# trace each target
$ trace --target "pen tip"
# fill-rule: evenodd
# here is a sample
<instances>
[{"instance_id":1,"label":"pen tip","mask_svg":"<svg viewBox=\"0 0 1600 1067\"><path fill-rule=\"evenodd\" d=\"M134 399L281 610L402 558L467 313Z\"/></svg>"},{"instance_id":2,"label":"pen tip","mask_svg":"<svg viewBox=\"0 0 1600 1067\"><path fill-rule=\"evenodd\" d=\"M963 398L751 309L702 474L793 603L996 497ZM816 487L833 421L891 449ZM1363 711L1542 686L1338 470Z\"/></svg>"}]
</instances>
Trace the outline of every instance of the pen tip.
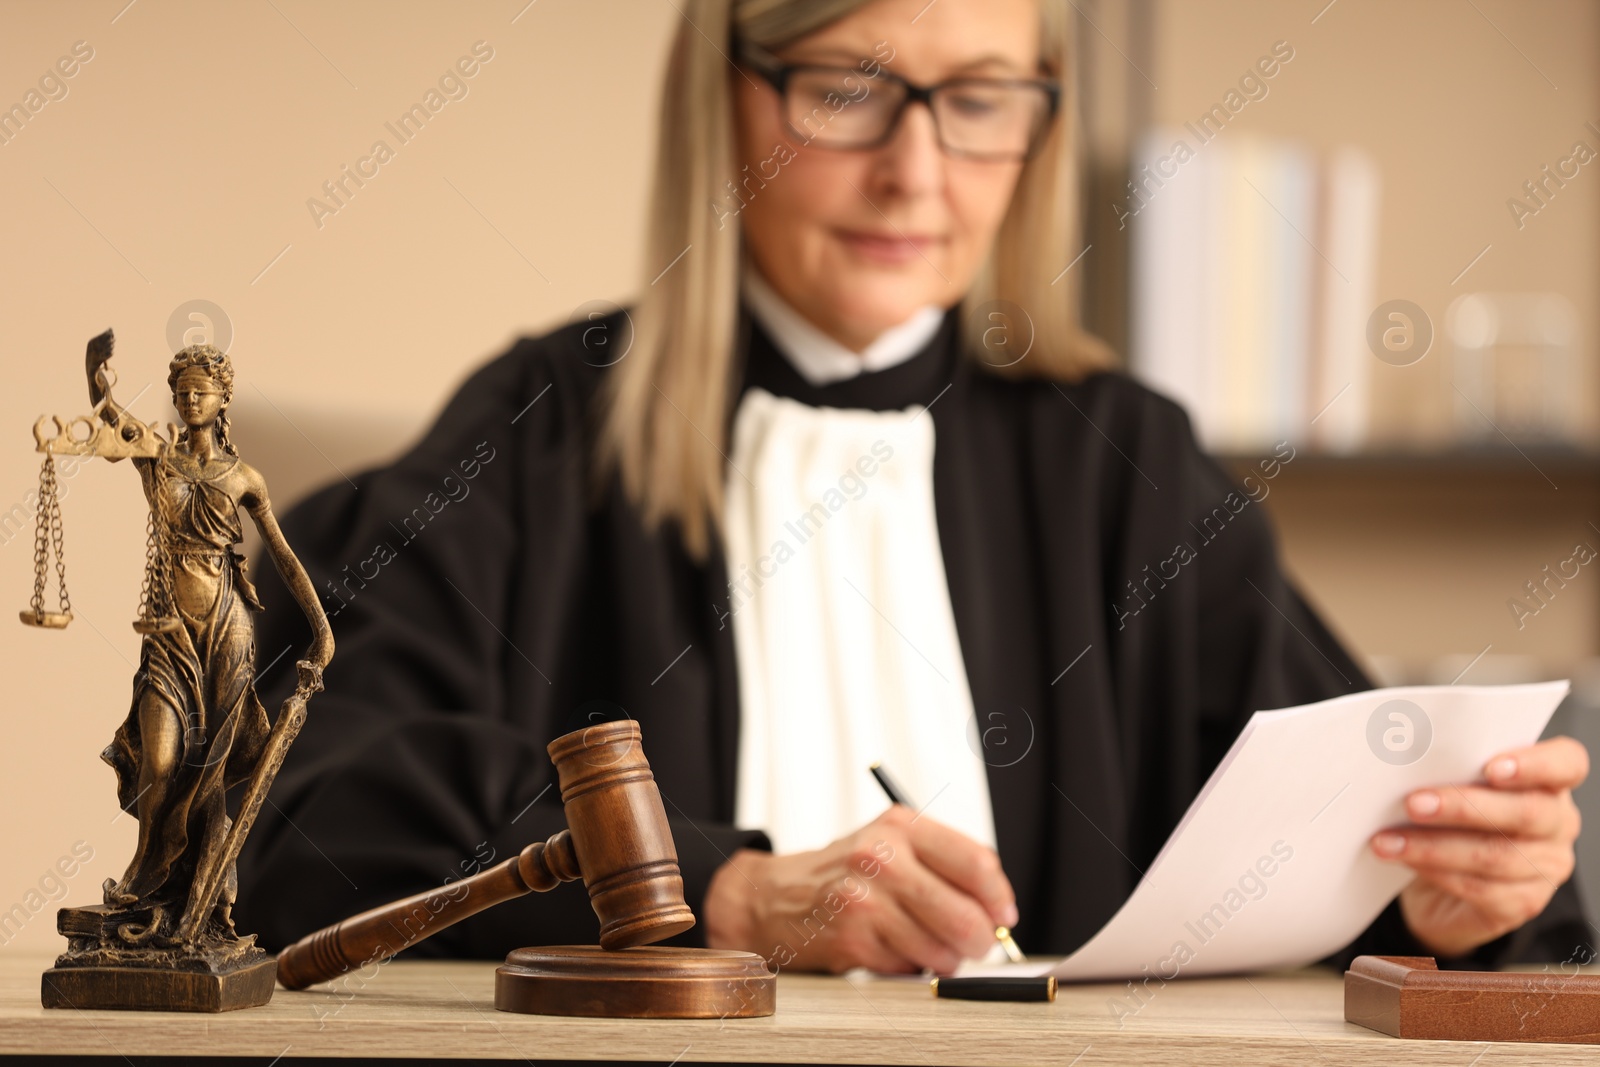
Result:
<instances>
[{"instance_id":1,"label":"pen tip","mask_svg":"<svg viewBox=\"0 0 1600 1067\"><path fill-rule=\"evenodd\" d=\"M998 926L995 931L995 939L1002 947L1008 958L1015 963L1025 962L1026 958L1011 936L1009 926Z\"/></svg>"}]
</instances>

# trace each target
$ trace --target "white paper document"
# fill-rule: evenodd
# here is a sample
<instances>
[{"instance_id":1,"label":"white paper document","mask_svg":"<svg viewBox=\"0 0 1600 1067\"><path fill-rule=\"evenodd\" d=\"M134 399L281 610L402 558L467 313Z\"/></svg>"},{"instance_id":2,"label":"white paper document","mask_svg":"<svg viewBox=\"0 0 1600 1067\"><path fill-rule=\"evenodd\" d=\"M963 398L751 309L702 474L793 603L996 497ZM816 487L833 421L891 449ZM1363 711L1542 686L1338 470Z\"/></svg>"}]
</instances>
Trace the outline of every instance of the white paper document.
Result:
<instances>
[{"instance_id":1,"label":"white paper document","mask_svg":"<svg viewBox=\"0 0 1600 1067\"><path fill-rule=\"evenodd\" d=\"M1299 707L1254 714L1122 907L1098 933L1049 972L1071 980L1193 976L1298 966L1313 962L1346 945L1365 929L1413 877L1408 867L1376 858L1367 842L1380 828L1406 824L1403 797L1416 788L1482 782L1481 768L1499 751L1535 743L1569 688L1568 681L1509 686L1412 686L1357 693Z\"/></svg>"}]
</instances>

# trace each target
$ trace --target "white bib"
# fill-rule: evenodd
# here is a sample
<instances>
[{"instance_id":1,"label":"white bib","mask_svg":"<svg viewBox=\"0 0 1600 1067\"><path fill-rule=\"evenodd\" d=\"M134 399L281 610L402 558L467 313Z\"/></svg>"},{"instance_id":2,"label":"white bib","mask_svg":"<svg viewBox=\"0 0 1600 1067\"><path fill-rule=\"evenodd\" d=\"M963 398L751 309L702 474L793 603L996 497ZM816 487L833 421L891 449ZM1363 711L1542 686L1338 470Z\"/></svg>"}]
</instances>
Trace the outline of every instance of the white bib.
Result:
<instances>
[{"instance_id":1,"label":"white bib","mask_svg":"<svg viewBox=\"0 0 1600 1067\"><path fill-rule=\"evenodd\" d=\"M933 496L934 424L919 405L893 412L815 407L750 388L735 414L726 506L726 539L731 617L739 678L740 726L735 820L739 827L765 829L779 854L819 848L874 819L889 803L868 770L879 761L904 788L913 807L993 848L995 835L986 775L939 544Z\"/></svg>"}]
</instances>

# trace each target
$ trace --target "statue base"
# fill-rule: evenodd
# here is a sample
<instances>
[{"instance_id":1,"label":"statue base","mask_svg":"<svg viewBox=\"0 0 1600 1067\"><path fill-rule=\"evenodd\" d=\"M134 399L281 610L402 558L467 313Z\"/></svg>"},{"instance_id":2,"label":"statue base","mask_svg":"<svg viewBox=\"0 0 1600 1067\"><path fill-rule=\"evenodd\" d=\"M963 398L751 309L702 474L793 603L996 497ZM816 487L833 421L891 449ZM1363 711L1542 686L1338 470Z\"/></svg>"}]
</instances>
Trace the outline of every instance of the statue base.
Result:
<instances>
[{"instance_id":1,"label":"statue base","mask_svg":"<svg viewBox=\"0 0 1600 1067\"><path fill-rule=\"evenodd\" d=\"M276 959L254 944L254 935L244 938L213 936L193 945L160 944L157 936L141 942L138 931L156 932L163 925L160 914L98 906L60 908L57 928L68 937L70 947L41 978L41 1003L47 1009L177 1011L214 1013L268 1004L275 988Z\"/></svg>"},{"instance_id":2,"label":"statue base","mask_svg":"<svg viewBox=\"0 0 1600 1067\"><path fill-rule=\"evenodd\" d=\"M215 1013L268 1004L275 988L275 959L264 953L262 959L222 974L164 969L129 967L54 967L42 974L41 997L43 1007L95 1010L185 1011Z\"/></svg>"}]
</instances>

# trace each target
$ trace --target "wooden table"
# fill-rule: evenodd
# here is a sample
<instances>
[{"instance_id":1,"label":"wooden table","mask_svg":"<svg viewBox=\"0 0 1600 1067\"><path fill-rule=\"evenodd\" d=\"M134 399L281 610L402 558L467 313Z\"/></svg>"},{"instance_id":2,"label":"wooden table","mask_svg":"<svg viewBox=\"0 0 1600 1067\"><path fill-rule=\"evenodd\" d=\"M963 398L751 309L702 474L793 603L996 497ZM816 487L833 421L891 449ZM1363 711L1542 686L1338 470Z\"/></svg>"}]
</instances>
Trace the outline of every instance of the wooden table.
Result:
<instances>
[{"instance_id":1,"label":"wooden table","mask_svg":"<svg viewBox=\"0 0 1600 1067\"><path fill-rule=\"evenodd\" d=\"M0 1056L66 1055L104 1057L117 1064L166 1056L241 1056L263 1064L277 1057L358 1057L551 1061L947 1064L1057 1064L1081 1067L1155 1063L1237 1067L1248 1064L1379 1065L1410 1063L1469 1065L1594 1063L1600 1050L1583 1046L1400 1041L1342 1021L1342 977L1314 970L1242 978L1182 980L1155 990L1142 1009L1116 1018L1108 1004L1120 996L1128 1005L1126 985L1063 986L1053 1004L979 1003L933 999L925 982L861 977L779 976L778 1014L764 1019L717 1021L588 1020L512 1015L492 1008L494 966L486 962L393 962L359 977L297 993L279 989L269 1006L216 1015L170 1013L45 1011L39 1003L39 977L49 957L0 955Z\"/></svg>"}]
</instances>

